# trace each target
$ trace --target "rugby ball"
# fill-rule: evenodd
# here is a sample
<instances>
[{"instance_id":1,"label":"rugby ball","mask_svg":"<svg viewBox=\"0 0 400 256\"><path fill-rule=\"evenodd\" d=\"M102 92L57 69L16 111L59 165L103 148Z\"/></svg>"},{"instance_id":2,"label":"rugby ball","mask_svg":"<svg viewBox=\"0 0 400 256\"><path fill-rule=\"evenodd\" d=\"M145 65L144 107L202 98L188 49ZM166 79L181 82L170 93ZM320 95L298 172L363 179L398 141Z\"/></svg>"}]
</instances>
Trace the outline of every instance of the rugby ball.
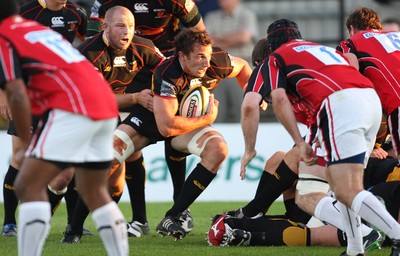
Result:
<instances>
[{"instance_id":1,"label":"rugby ball","mask_svg":"<svg viewBox=\"0 0 400 256\"><path fill-rule=\"evenodd\" d=\"M191 87L184 95L181 101L179 109L179 115L185 117L191 118L192 117L197 117L206 114L209 105L209 101L210 93L206 87L200 85L196 85Z\"/></svg>"}]
</instances>

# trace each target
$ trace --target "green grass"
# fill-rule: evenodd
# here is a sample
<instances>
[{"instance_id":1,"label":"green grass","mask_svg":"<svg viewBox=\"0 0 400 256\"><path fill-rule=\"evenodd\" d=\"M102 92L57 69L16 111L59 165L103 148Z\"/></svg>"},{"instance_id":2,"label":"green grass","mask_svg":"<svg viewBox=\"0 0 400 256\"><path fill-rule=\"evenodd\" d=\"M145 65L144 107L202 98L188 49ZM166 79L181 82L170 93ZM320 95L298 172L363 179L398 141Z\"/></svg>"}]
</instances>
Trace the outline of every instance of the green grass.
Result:
<instances>
[{"instance_id":1,"label":"green grass","mask_svg":"<svg viewBox=\"0 0 400 256\"><path fill-rule=\"evenodd\" d=\"M255 255L292 256L314 256L312 255L335 256L339 255L345 248L319 247L210 247L205 240L207 232L210 226L210 218L223 211L235 209L245 204L237 202L196 202L190 207L195 223L195 229L182 240L176 241L171 237L165 237L163 238L156 234L155 227L162 218L165 212L171 205L170 203L147 203L148 218L151 230L150 235L139 238L129 238L130 251L130 255L151 256L185 255L190 256L205 256L243 255L250 256ZM68 256L83 255L106 255L104 248L99 237L96 233L92 219L89 217L86 221L85 226L96 234L94 237L83 236L80 244L64 244L60 243L66 223L66 215L65 206L63 203L59 208L52 220L52 225L51 232L45 244L43 255L64 255ZM17 239L14 237L4 237L0 236L0 255L5 255L10 256L17 255ZM120 203L120 207L129 222L132 214L128 203ZM275 203L269 213L272 214L278 214L283 212L283 203ZM390 255L390 248L385 248L379 251L373 251L367 255ZM1 204L0 214L1 220L3 215L3 207Z\"/></svg>"}]
</instances>

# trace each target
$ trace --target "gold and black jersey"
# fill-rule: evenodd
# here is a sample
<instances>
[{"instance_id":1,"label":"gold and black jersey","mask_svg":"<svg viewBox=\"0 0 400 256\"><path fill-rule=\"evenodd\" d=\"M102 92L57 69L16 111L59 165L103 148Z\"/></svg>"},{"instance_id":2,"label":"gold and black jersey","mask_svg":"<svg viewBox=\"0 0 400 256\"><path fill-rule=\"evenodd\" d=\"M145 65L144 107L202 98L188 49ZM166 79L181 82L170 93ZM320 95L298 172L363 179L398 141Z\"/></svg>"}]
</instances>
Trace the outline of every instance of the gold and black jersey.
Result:
<instances>
[{"instance_id":1,"label":"gold and black jersey","mask_svg":"<svg viewBox=\"0 0 400 256\"><path fill-rule=\"evenodd\" d=\"M156 48L150 40L137 36L134 37L131 44L127 50L123 51L118 51L109 46L108 45L104 37L103 33L100 33L88 39L78 47L78 49L102 74L111 86L115 94L120 94L124 93L126 88L140 70L145 67L152 71L163 61L164 57ZM146 88L151 89L152 82L150 79Z\"/></svg>"},{"instance_id":2,"label":"gold and black jersey","mask_svg":"<svg viewBox=\"0 0 400 256\"><path fill-rule=\"evenodd\" d=\"M88 20L86 12L83 8L76 4L68 0L66 4L62 9L58 11L53 11L47 8L44 0L34 0L29 2L28 2L20 7L20 15L28 19L34 20L42 24L51 28L64 36L68 41L72 43L76 37L83 39L86 34L87 26L87 20Z\"/></svg>"}]
</instances>

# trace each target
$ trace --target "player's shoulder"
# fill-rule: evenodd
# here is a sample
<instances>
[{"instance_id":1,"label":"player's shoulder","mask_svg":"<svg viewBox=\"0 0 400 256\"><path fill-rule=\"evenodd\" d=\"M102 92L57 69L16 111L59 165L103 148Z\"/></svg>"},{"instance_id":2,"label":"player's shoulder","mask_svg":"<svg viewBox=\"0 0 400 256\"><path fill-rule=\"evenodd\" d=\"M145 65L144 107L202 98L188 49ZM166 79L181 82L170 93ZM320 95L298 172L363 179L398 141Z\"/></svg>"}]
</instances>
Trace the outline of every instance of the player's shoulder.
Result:
<instances>
[{"instance_id":1,"label":"player's shoulder","mask_svg":"<svg viewBox=\"0 0 400 256\"><path fill-rule=\"evenodd\" d=\"M87 13L85 9L80 5L76 3L69 0L68 0L66 4L66 7L73 11L77 12L79 16L87 18Z\"/></svg>"},{"instance_id":2,"label":"player's shoulder","mask_svg":"<svg viewBox=\"0 0 400 256\"><path fill-rule=\"evenodd\" d=\"M88 38L77 47L78 50L83 53L92 52L99 52L104 50L107 46L104 42L102 38L102 33L98 33L98 34Z\"/></svg>"},{"instance_id":3,"label":"player's shoulder","mask_svg":"<svg viewBox=\"0 0 400 256\"><path fill-rule=\"evenodd\" d=\"M174 80L178 79L182 77L183 71L179 63L179 61L177 57L171 56L162 62L156 70L157 75L164 79L169 80Z\"/></svg>"},{"instance_id":4,"label":"player's shoulder","mask_svg":"<svg viewBox=\"0 0 400 256\"><path fill-rule=\"evenodd\" d=\"M32 0L34 1L30 1L23 4L19 7L19 12L22 16L23 15L28 12L32 12L31 11L44 9L44 7L40 5L38 1L36 0Z\"/></svg>"},{"instance_id":5,"label":"player's shoulder","mask_svg":"<svg viewBox=\"0 0 400 256\"><path fill-rule=\"evenodd\" d=\"M146 47L155 48L153 41L149 39L139 36L135 35L132 41L132 44L138 47Z\"/></svg>"}]
</instances>

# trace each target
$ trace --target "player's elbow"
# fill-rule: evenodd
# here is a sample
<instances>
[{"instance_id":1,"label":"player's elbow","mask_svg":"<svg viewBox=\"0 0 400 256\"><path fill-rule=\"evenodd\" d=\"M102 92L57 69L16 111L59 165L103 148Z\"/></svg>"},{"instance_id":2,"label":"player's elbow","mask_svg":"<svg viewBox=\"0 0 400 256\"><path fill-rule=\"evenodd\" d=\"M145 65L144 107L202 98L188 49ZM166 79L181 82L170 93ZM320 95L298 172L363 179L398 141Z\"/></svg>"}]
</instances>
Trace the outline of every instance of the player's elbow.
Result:
<instances>
[{"instance_id":1,"label":"player's elbow","mask_svg":"<svg viewBox=\"0 0 400 256\"><path fill-rule=\"evenodd\" d=\"M158 124L157 122L157 127L160 134L164 137L168 137L175 136L174 130L168 127L170 126L163 124Z\"/></svg>"}]
</instances>

